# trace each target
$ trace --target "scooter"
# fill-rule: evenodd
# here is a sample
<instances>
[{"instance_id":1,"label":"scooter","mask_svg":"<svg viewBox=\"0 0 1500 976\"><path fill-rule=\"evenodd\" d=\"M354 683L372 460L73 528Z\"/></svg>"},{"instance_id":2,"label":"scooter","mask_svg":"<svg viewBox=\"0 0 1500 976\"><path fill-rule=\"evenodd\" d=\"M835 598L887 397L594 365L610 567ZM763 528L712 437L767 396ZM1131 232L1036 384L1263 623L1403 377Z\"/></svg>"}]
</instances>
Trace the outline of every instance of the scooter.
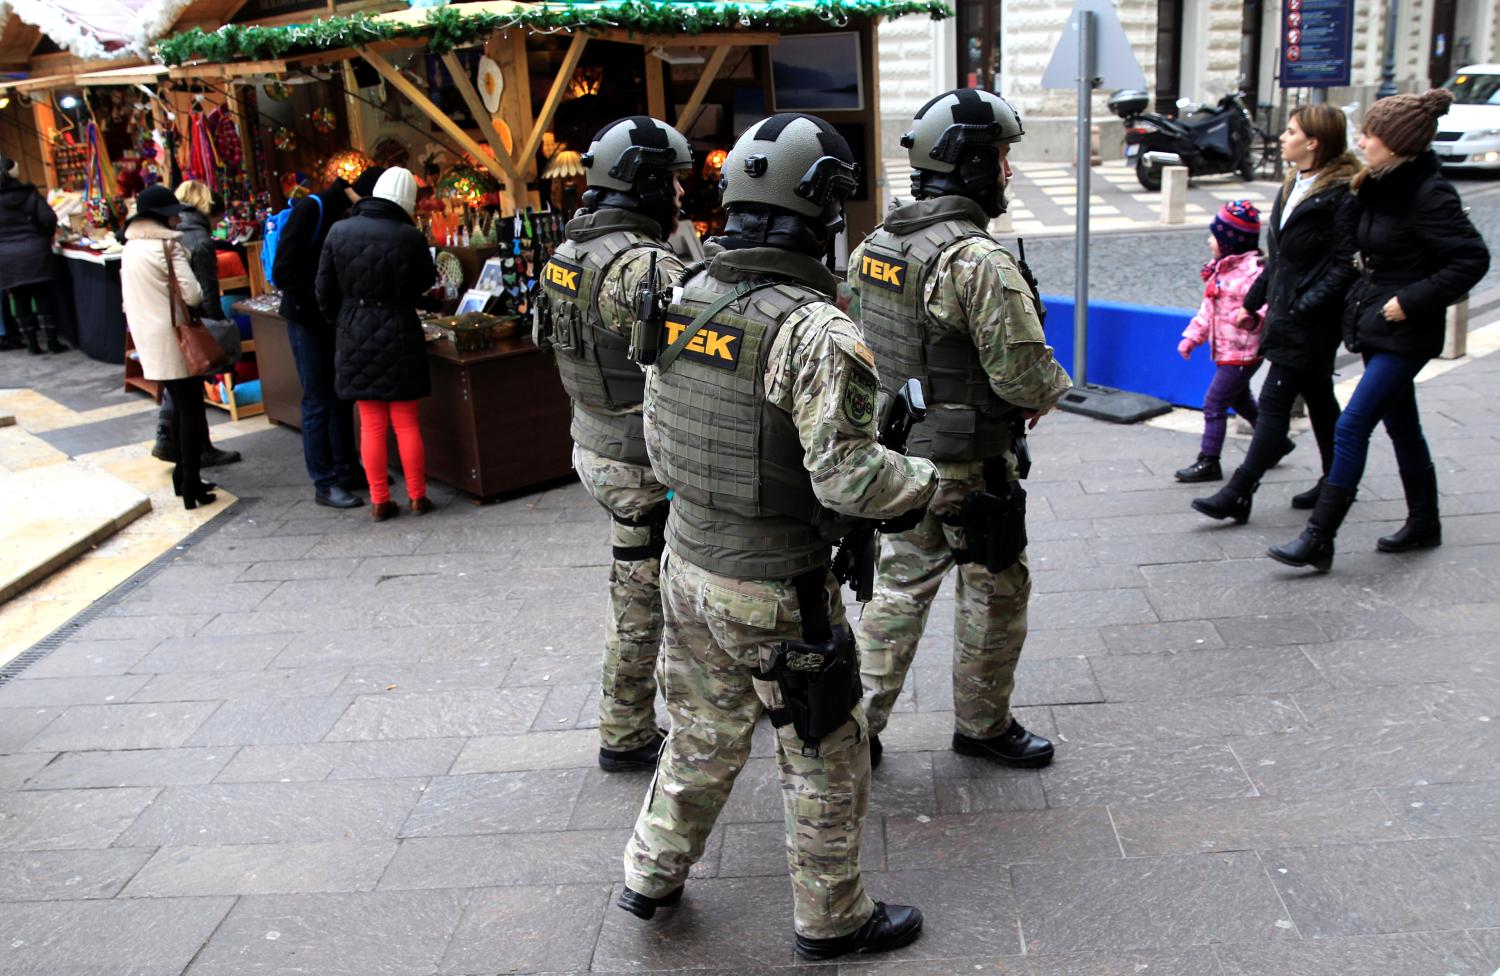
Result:
<instances>
[{"instance_id":1,"label":"scooter","mask_svg":"<svg viewBox=\"0 0 1500 976\"><path fill-rule=\"evenodd\" d=\"M1190 176L1238 173L1245 181L1255 178L1255 164L1252 156L1253 124L1239 91L1222 97L1213 110L1200 106L1192 110L1192 103L1184 98L1177 103L1184 117L1174 118L1146 111L1150 99L1144 91L1122 90L1114 93L1107 102L1108 108L1126 123L1126 160L1134 163L1138 181L1148 191L1160 191L1162 167L1172 165L1187 166Z\"/></svg>"}]
</instances>

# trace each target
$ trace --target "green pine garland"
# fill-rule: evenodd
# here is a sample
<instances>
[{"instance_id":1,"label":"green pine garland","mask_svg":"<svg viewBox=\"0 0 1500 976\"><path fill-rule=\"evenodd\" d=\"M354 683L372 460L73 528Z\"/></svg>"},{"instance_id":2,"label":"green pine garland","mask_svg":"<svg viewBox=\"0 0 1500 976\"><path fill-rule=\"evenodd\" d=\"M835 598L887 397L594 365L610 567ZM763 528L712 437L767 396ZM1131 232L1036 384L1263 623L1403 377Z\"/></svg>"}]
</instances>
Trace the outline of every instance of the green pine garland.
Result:
<instances>
[{"instance_id":1,"label":"green pine garland","mask_svg":"<svg viewBox=\"0 0 1500 976\"><path fill-rule=\"evenodd\" d=\"M943 0L815 0L811 3L675 2L668 0L620 0L616 2L528 7L512 15L464 12L461 6L432 8L425 23L410 25L378 21L365 14L320 19L308 23L277 27L228 25L208 33L198 27L161 40L156 47L158 59L169 66L191 61L218 63L240 60L275 60L291 54L333 49L405 37L425 37L430 52L443 53L484 38L495 30L522 29L540 31L621 29L651 34L670 33L697 34L707 30L745 28L778 30L820 22L842 27L855 18L925 13L937 20L953 14Z\"/></svg>"}]
</instances>

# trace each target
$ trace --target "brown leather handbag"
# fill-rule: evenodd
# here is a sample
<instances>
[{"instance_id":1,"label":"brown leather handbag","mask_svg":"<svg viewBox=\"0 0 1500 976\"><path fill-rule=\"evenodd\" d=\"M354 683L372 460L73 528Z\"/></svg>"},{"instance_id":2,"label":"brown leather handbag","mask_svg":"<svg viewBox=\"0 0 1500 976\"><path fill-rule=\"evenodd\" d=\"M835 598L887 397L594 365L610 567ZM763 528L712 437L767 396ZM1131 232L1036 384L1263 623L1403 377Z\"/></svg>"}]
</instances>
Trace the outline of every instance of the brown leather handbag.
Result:
<instances>
[{"instance_id":1,"label":"brown leather handbag","mask_svg":"<svg viewBox=\"0 0 1500 976\"><path fill-rule=\"evenodd\" d=\"M188 306L181 294L169 241L163 241L163 251L167 269L172 322L175 337L189 376L203 376L221 369L227 365L229 358L223 348Z\"/></svg>"}]
</instances>

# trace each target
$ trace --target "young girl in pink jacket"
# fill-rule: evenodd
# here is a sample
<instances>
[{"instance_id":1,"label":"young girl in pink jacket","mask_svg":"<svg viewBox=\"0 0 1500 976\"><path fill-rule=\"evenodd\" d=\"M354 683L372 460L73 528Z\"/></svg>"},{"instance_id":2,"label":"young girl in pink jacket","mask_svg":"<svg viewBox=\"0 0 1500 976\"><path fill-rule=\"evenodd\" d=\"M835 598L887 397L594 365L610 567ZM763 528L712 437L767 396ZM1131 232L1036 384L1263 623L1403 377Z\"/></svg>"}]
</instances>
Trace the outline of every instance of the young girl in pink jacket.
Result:
<instances>
[{"instance_id":1,"label":"young girl in pink jacket","mask_svg":"<svg viewBox=\"0 0 1500 976\"><path fill-rule=\"evenodd\" d=\"M1227 202L1211 222L1208 242L1213 258L1200 270L1206 285L1202 305L1184 332L1177 351L1186 361L1194 349L1207 342L1217 369L1203 400L1204 429L1197 461L1174 474L1180 482L1201 482L1223 479L1220 456L1226 432L1227 416L1231 407L1253 425L1258 417L1257 403L1248 386L1261 363L1258 351L1264 323L1259 315L1240 325L1245 295L1262 272L1264 262L1259 247L1260 217L1257 208L1246 199Z\"/></svg>"}]
</instances>

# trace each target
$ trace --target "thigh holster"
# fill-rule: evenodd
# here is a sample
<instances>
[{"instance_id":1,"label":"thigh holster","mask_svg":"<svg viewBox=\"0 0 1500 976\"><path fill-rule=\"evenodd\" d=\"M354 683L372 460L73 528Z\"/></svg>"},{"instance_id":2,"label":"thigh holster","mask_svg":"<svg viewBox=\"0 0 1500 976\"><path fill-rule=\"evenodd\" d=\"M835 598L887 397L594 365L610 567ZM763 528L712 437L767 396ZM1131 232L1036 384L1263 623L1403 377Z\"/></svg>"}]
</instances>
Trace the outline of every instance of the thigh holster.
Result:
<instances>
[{"instance_id":1,"label":"thigh holster","mask_svg":"<svg viewBox=\"0 0 1500 976\"><path fill-rule=\"evenodd\" d=\"M633 546L612 546L612 557L617 561L635 561L660 558L664 548L664 531L670 504L664 500L638 519L630 519L611 512L611 516L616 523L636 528L649 528L649 538L644 544Z\"/></svg>"},{"instance_id":2,"label":"thigh holster","mask_svg":"<svg viewBox=\"0 0 1500 976\"><path fill-rule=\"evenodd\" d=\"M804 640L779 642L774 648L767 669L755 671L756 678L777 683L784 706L767 711L777 729L790 723L803 742L802 755L818 757L820 741L847 723L864 692L859 678L856 645L852 632L847 626L830 627L826 606L825 567L819 567L794 579L801 611Z\"/></svg>"}]
</instances>

